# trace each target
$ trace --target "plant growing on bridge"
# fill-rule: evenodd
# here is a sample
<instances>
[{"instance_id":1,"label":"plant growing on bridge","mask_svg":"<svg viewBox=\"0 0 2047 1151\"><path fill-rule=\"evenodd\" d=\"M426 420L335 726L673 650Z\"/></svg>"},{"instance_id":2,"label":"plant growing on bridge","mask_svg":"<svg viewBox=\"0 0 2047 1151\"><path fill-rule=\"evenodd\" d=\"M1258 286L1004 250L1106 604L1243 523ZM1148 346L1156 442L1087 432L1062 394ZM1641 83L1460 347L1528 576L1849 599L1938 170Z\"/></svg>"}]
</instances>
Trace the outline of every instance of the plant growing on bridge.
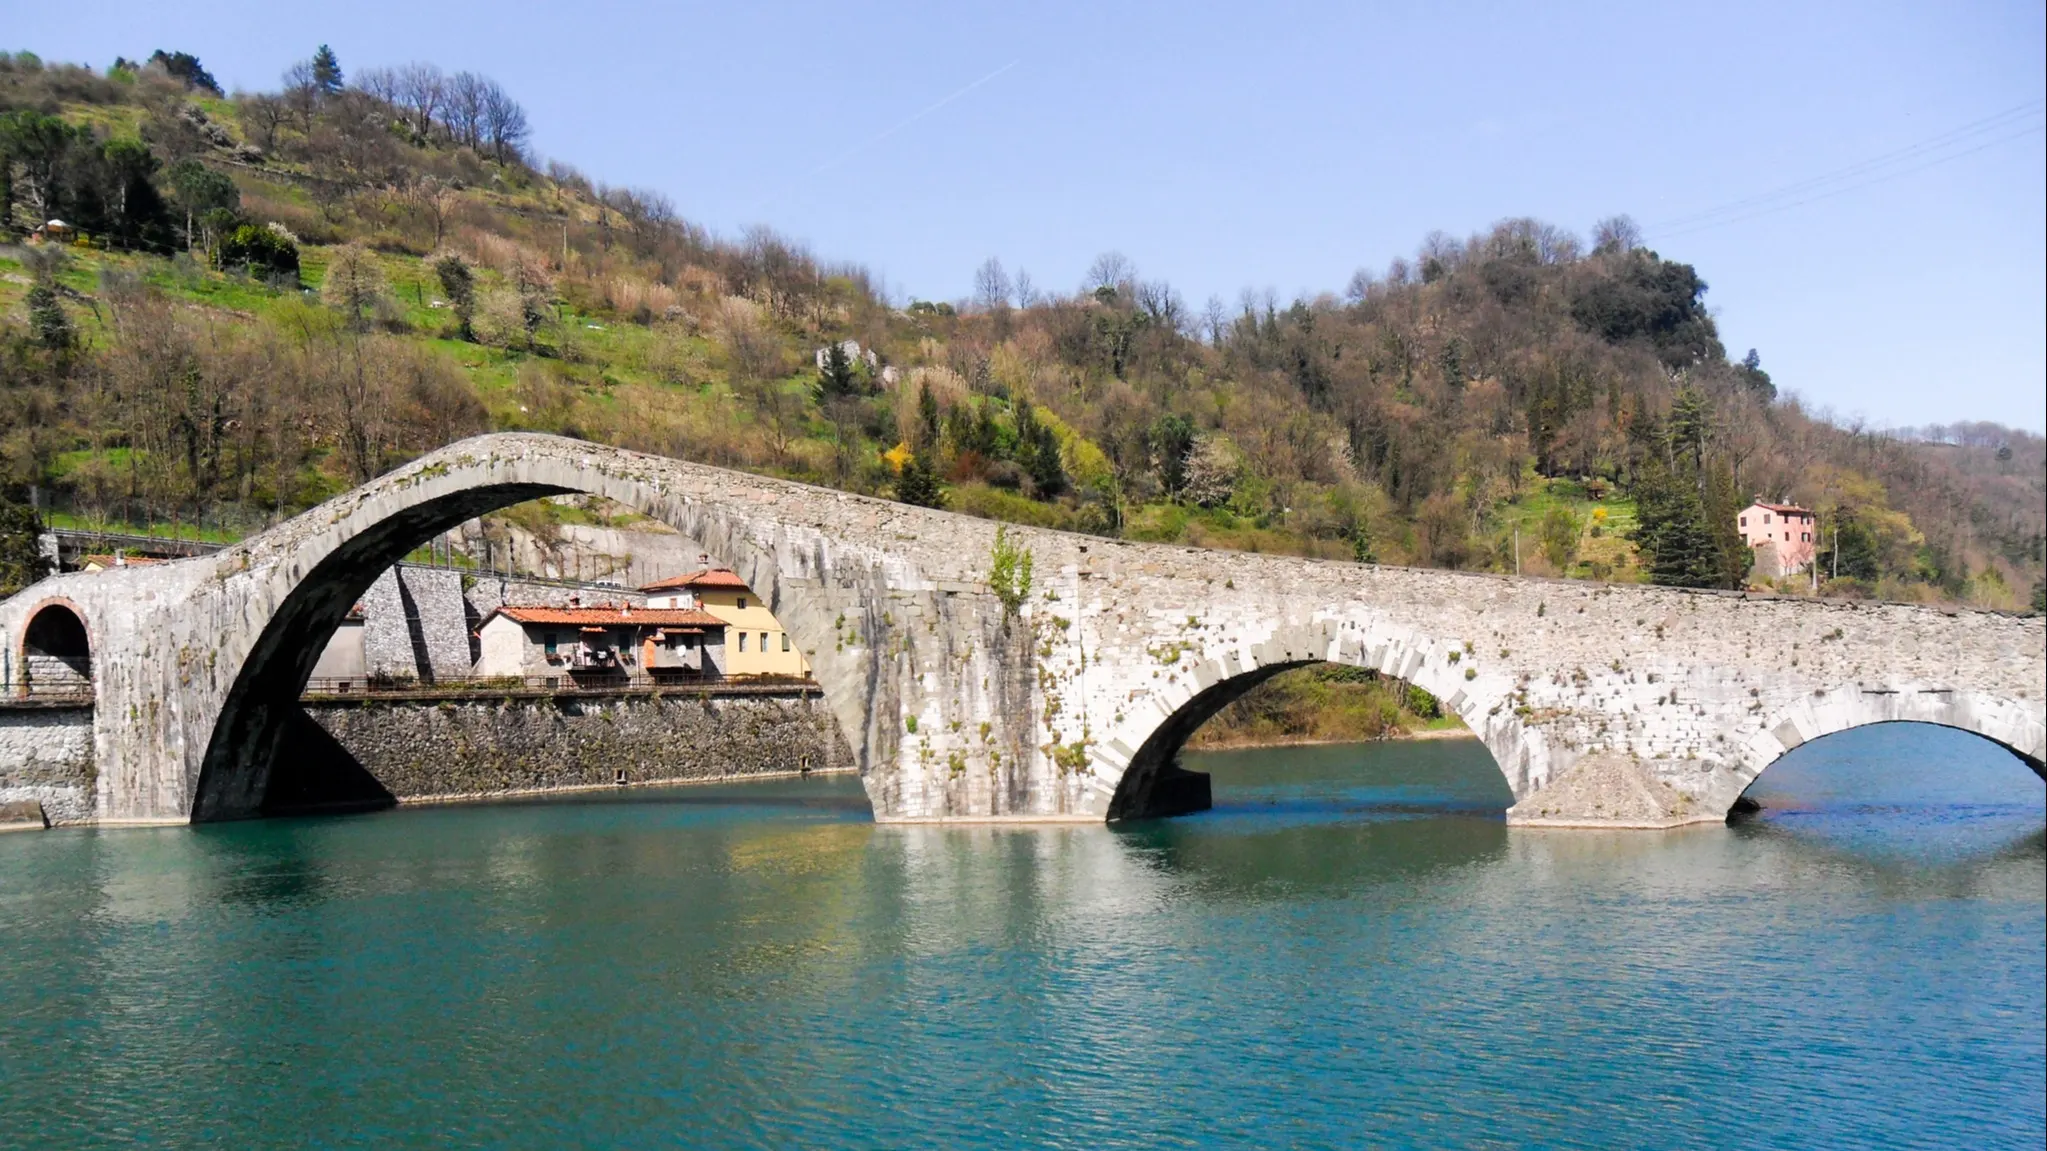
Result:
<instances>
[{"instance_id":1,"label":"plant growing on bridge","mask_svg":"<svg viewBox=\"0 0 2047 1151\"><path fill-rule=\"evenodd\" d=\"M998 526L991 554L988 585L1003 605L1005 619L1015 618L1031 592L1034 556L1030 549L1018 545L1010 537L1006 526Z\"/></svg>"}]
</instances>

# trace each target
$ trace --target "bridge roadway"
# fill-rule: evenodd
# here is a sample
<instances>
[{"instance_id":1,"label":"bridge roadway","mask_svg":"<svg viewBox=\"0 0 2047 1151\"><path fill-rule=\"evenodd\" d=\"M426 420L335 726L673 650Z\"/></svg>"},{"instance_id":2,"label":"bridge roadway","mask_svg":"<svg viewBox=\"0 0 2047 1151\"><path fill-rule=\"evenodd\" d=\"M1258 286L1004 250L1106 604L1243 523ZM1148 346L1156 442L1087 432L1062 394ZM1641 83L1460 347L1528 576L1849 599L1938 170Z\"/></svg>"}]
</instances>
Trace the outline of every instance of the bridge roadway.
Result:
<instances>
[{"instance_id":1,"label":"bridge roadway","mask_svg":"<svg viewBox=\"0 0 2047 1151\"><path fill-rule=\"evenodd\" d=\"M996 523L555 437L500 433L458 442L219 553L150 566L50 577L0 605L8 649L1 672L18 690L48 684L52 647L82 621L94 688L92 818L104 823L222 820L346 802L362 770L311 731L297 700L327 636L378 574L430 536L492 509L554 493L602 495L669 523L731 566L761 594L805 651L854 752L878 821L1011 821L1124 819L1203 807L1206 781L1175 767L1177 749L1200 722L1265 677L1320 660L1374 668L1431 690L1482 738L1512 790L1514 824L1655 828L1722 819L1751 780L1793 746L1859 724L1923 720L1993 739L2040 772L2047 752L2047 638L2041 618L1950 608L1811 600L1385 567L1143 544L1011 526L1010 537L1034 556L1035 583L1013 616L987 585Z\"/></svg>"}]
</instances>

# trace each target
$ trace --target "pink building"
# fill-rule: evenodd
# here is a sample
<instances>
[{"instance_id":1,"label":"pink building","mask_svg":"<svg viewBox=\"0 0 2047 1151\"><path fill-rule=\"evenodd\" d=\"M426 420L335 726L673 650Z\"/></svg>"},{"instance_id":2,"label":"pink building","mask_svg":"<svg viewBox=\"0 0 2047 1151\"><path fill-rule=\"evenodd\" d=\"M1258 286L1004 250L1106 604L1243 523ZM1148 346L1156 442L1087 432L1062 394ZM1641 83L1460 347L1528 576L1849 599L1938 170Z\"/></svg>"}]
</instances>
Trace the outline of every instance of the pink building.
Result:
<instances>
[{"instance_id":1,"label":"pink building","mask_svg":"<svg viewBox=\"0 0 2047 1151\"><path fill-rule=\"evenodd\" d=\"M1794 505L1768 503L1757 500L1738 514L1738 530L1745 544L1756 552L1755 565L1757 572L1767 578L1797 574L1809 569L1814 559L1817 530L1815 516L1811 510Z\"/></svg>"}]
</instances>

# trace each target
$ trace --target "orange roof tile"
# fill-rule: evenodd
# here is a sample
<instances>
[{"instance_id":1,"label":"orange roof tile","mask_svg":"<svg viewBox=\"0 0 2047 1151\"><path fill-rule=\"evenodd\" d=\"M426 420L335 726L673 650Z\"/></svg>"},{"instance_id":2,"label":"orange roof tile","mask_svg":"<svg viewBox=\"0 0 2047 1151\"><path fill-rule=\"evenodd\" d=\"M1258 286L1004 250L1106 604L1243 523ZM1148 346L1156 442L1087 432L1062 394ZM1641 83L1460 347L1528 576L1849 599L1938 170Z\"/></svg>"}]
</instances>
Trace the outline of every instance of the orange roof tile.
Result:
<instances>
[{"instance_id":1,"label":"orange roof tile","mask_svg":"<svg viewBox=\"0 0 2047 1151\"><path fill-rule=\"evenodd\" d=\"M503 615L521 624L612 627L625 626L658 626L725 627L724 621L709 613L695 609L657 609L611 606L565 608L545 607L505 606L497 609L492 615Z\"/></svg>"},{"instance_id":2,"label":"orange roof tile","mask_svg":"<svg viewBox=\"0 0 2047 1151\"><path fill-rule=\"evenodd\" d=\"M720 588L748 590L748 584L728 568L707 568L695 572L658 581L639 588L643 592L654 592L692 588Z\"/></svg>"}]
</instances>

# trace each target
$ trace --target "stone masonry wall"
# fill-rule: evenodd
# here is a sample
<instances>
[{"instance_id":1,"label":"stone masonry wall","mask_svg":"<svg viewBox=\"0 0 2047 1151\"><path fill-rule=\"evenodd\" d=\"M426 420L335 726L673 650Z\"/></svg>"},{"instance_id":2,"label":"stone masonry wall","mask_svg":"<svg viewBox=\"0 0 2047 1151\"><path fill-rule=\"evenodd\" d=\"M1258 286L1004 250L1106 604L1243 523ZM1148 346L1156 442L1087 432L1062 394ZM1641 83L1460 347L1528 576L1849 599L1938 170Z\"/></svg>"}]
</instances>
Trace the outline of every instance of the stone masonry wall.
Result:
<instances>
[{"instance_id":1,"label":"stone masonry wall","mask_svg":"<svg viewBox=\"0 0 2047 1151\"><path fill-rule=\"evenodd\" d=\"M369 675L421 679L469 675L473 662L461 571L408 566L395 566L378 577L363 597L365 666Z\"/></svg>"},{"instance_id":2,"label":"stone masonry wall","mask_svg":"<svg viewBox=\"0 0 2047 1151\"><path fill-rule=\"evenodd\" d=\"M501 606L568 606L572 603L621 602L643 607L647 597L636 590L598 587L400 564L382 573L363 598L365 667L367 674L419 679L459 677L471 674L478 652L473 633L490 614Z\"/></svg>"},{"instance_id":3,"label":"stone masonry wall","mask_svg":"<svg viewBox=\"0 0 2047 1151\"><path fill-rule=\"evenodd\" d=\"M0 802L39 801L51 823L85 822L95 815L94 793L96 778L93 755L93 708L88 707L12 709L0 713Z\"/></svg>"},{"instance_id":4,"label":"stone masonry wall","mask_svg":"<svg viewBox=\"0 0 2047 1151\"><path fill-rule=\"evenodd\" d=\"M508 700L418 701L307 705L308 714L347 748L386 789L401 799L477 795L615 784L621 770L628 782L711 780L788 772L852 770L854 759L828 708L815 696L789 694L708 697L664 696L514 698Z\"/></svg>"}]
</instances>

